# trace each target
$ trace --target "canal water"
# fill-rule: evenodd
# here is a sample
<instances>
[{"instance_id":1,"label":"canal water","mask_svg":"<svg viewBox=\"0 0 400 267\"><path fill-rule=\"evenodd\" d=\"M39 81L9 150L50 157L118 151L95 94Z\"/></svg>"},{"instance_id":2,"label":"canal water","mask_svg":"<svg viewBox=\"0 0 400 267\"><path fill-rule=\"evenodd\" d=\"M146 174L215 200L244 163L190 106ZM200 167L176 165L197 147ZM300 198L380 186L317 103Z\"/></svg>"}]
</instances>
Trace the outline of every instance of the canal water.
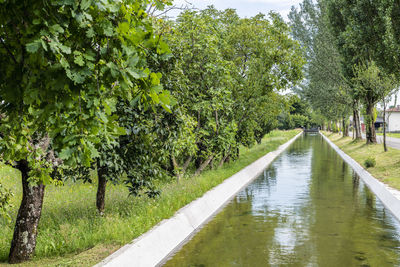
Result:
<instances>
[{"instance_id":1,"label":"canal water","mask_svg":"<svg viewBox=\"0 0 400 267\"><path fill-rule=\"evenodd\" d=\"M299 138L268 167L261 176L235 196L227 206L206 225L163 266L319 266L323 267L372 266L400 266L400 224L366 186L353 171L319 134L305 134Z\"/></svg>"}]
</instances>

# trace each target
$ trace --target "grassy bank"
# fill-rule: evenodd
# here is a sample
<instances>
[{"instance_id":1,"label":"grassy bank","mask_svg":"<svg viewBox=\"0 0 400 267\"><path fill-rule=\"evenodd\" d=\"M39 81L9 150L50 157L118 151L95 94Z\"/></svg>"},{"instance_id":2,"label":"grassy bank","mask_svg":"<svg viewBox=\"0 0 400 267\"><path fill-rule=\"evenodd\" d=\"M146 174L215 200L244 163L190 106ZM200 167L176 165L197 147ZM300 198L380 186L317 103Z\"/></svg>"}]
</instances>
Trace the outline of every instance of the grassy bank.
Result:
<instances>
[{"instance_id":1,"label":"grassy bank","mask_svg":"<svg viewBox=\"0 0 400 267\"><path fill-rule=\"evenodd\" d=\"M376 178L392 187L400 190L400 150L388 148L388 152L383 152L383 144L369 145L365 145L365 140L361 141L353 141L351 137L347 137L343 138L340 134L336 134L324 132L324 134L338 146L343 151L354 159L361 165L365 167L364 163L366 159L371 157L375 159L376 163L375 167L368 168L368 171Z\"/></svg>"},{"instance_id":2,"label":"grassy bank","mask_svg":"<svg viewBox=\"0 0 400 267\"><path fill-rule=\"evenodd\" d=\"M264 138L261 144L248 149L242 147L239 160L226 164L222 168L204 171L199 177L184 179L179 185L175 183L167 183L161 184L162 193L157 199L149 199L145 197L128 197L127 189L122 185L109 186L107 190L105 216L101 217L97 213L95 206L96 185L79 183L65 185L61 187L47 186L46 191L42 216L39 226L36 253L33 261L23 264L22 266L90 266L98 262L117 249L140 235L162 220L170 217L179 209L189 203L268 152L272 151L296 135L299 131L293 130L291 131L273 131ZM0 180L3 185L14 192L12 218L15 219L19 203L21 199L21 186L18 172L10 167L2 166L0 170ZM0 219L0 266L5 265L13 232L14 222L7 222Z\"/></svg>"}]
</instances>

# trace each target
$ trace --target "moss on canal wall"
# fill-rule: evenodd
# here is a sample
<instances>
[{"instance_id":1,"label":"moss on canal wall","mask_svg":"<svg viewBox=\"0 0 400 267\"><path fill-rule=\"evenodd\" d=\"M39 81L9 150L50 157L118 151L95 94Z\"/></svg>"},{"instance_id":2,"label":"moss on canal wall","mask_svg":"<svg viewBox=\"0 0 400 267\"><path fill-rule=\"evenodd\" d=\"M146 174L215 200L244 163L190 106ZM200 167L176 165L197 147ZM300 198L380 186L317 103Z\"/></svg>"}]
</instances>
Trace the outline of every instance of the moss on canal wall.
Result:
<instances>
[{"instance_id":1,"label":"moss on canal wall","mask_svg":"<svg viewBox=\"0 0 400 267\"><path fill-rule=\"evenodd\" d=\"M282 144L286 142L299 133L299 129L290 131L274 131L266 136L260 145L256 145L250 149L242 148L239 160L226 164L221 168L206 171L198 177L184 179L179 185L175 183L165 183L160 185L162 192L161 196L156 199L149 199L145 197L127 197L128 192L124 185L109 186L107 190L105 216L99 216L96 210L95 204L96 184L85 184L81 183L69 184L61 187L49 186L46 191L43 214L40 222L36 253L34 260L18 266L92 266L122 246L148 230L162 220L171 217L179 209L189 203L254 161L269 152L275 150ZM11 216L15 218L21 197L21 189L18 171L3 165L0 169L0 177L2 184L11 189L15 195L13 199L14 209ZM13 230L13 224L0 219L0 265L5 267Z\"/></svg>"},{"instance_id":2,"label":"moss on canal wall","mask_svg":"<svg viewBox=\"0 0 400 267\"><path fill-rule=\"evenodd\" d=\"M368 145L365 144L365 140L361 141L353 141L351 137L347 137L343 138L340 134L325 132L323 133L343 151L365 168L364 162L369 158L374 158L376 162L376 166L368 168L368 172L378 179L382 182L396 189L400 190L400 150L388 148L388 152L384 152L383 146L382 144Z\"/></svg>"}]
</instances>

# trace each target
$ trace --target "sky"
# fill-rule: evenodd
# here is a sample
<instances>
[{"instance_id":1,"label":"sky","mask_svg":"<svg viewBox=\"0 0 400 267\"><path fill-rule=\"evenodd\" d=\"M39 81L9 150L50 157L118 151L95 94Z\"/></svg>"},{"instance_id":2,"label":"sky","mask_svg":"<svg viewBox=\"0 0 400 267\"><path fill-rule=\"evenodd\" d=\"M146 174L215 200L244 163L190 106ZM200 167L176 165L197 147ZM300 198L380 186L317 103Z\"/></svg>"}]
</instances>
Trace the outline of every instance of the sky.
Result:
<instances>
[{"instance_id":1,"label":"sky","mask_svg":"<svg viewBox=\"0 0 400 267\"><path fill-rule=\"evenodd\" d=\"M194 8L203 9L210 5L214 5L218 9L220 10L228 8L235 8L240 17L250 17L258 14L259 13L267 14L272 10L280 13L283 18L287 21L287 16L291 9L293 5L297 6L303 0L175 0L173 4L179 7L186 6L189 2ZM176 16L180 11L174 11L170 13L169 12L169 16Z\"/></svg>"}]
</instances>

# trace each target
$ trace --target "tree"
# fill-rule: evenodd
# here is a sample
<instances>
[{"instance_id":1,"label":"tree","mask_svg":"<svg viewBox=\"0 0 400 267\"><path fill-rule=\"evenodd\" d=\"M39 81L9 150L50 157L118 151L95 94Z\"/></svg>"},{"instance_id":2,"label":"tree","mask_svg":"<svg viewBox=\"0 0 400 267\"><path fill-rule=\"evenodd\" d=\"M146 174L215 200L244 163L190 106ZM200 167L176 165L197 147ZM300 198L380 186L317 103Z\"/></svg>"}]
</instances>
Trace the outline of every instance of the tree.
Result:
<instances>
[{"instance_id":1,"label":"tree","mask_svg":"<svg viewBox=\"0 0 400 267\"><path fill-rule=\"evenodd\" d=\"M147 98L160 101L153 86L151 72L138 66L141 54L137 51L152 41L152 36L147 34L150 25L146 23L145 2L131 1L104 1L100 3L89 0L77 2L55 0L46 2L30 1L0 1L0 53L2 60L0 82L1 112L3 116L0 127L0 150L4 160L22 172L23 196L16 223L9 259L10 263L17 263L29 259L35 249L38 222L40 218L46 184L54 182L55 173L61 171L61 166L89 166L100 156L97 145L102 142L111 142L126 131L118 125L118 117L113 114L117 98L129 100L139 95L139 99Z\"/></svg>"},{"instance_id":2,"label":"tree","mask_svg":"<svg viewBox=\"0 0 400 267\"><path fill-rule=\"evenodd\" d=\"M166 113L170 114L174 102L170 95L169 91L163 89L160 83L162 75L154 66L154 60L168 56L170 52L169 48L163 40L161 34L157 34L153 29L154 21L151 17L146 23L147 35L152 36L152 38L146 41L146 47L136 49L139 60L136 67L144 71L152 70L149 76L149 92L141 92L133 99L129 101L122 99L118 99L114 113L118 118L119 125L125 129L126 134L122 135L114 142L103 142L99 144L100 156L92 167L97 170L98 184L98 188L96 196L96 205L101 215L104 211L105 205L105 194L107 182L119 183L123 174L126 174L127 178L125 181L131 195L138 195L140 191L145 191L148 196L154 196L158 194L152 182L156 178L160 178L164 175L161 165L165 164L166 156L166 151L163 146L169 141L162 137L167 127L160 122Z\"/></svg>"},{"instance_id":3,"label":"tree","mask_svg":"<svg viewBox=\"0 0 400 267\"><path fill-rule=\"evenodd\" d=\"M378 67L374 61L361 64L355 67L355 74L357 75L354 79L354 81L357 86L357 93L361 98L365 106L366 110L366 136L367 144L376 143L376 136L374 122L375 122L374 113L374 109L379 100L387 96L395 87L395 78L391 75L387 75Z\"/></svg>"},{"instance_id":4,"label":"tree","mask_svg":"<svg viewBox=\"0 0 400 267\"><path fill-rule=\"evenodd\" d=\"M228 71L229 63L223 60L218 44L221 40L215 27L215 22L210 14L206 11L185 11L179 16L173 28L173 33L166 34L166 40L172 51L174 57L165 85L180 104L179 111L186 115L180 117L190 121L196 122L195 138L195 146L183 153L178 152L183 148L178 149L177 142L171 148L171 158L178 177L181 165L187 166L186 160L191 161L194 155L197 175L209 165L211 160L219 154L221 145L226 147L226 143L232 142L235 130L234 122L227 120L227 115L232 111L229 84L231 80Z\"/></svg>"},{"instance_id":5,"label":"tree","mask_svg":"<svg viewBox=\"0 0 400 267\"><path fill-rule=\"evenodd\" d=\"M289 29L280 16L274 13L270 13L268 18L261 14L249 19L239 19L232 10L226 10L222 16L222 22L228 24L225 26L228 43L224 48L224 56L232 62L234 69L232 73L233 81L233 90L232 94L235 100L233 114L238 128L237 143L247 146L252 145L256 138L260 139L260 135L266 134L269 128L265 128L265 132L254 134L262 125L258 124L266 121L273 116L278 116L270 109L266 109L264 105L276 97L276 92L294 87L302 78L302 69L304 61L298 45L289 35Z\"/></svg>"},{"instance_id":6,"label":"tree","mask_svg":"<svg viewBox=\"0 0 400 267\"><path fill-rule=\"evenodd\" d=\"M260 144L264 135L270 132L278 127L278 117L282 110L284 105L283 103L284 101L283 97L279 94L275 92L271 92L266 100L260 104L260 109L263 113L261 115L255 118L256 126L254 130L254 137L257 143Z\"/></svg>"},{"instance_id":7,"label":"tree","mask_svg":"<svg viewBox=\"0 0 400 267\"><path fill-rule=\"evenodd\" d=\"M357 1L329 0L331 16L331 21L340 39L340 44L346 44L343 48L354 63L348 66L349 72L354 65L361 64L365 61L372 60L386 72L394 75L399 79L399 72L400 64L398 52L400 45L399 39L400 35L399 27L400 15L399 10L400 2L392 0L383 0L373 1L363 0Z\"/></svg>"}]
</instances>

